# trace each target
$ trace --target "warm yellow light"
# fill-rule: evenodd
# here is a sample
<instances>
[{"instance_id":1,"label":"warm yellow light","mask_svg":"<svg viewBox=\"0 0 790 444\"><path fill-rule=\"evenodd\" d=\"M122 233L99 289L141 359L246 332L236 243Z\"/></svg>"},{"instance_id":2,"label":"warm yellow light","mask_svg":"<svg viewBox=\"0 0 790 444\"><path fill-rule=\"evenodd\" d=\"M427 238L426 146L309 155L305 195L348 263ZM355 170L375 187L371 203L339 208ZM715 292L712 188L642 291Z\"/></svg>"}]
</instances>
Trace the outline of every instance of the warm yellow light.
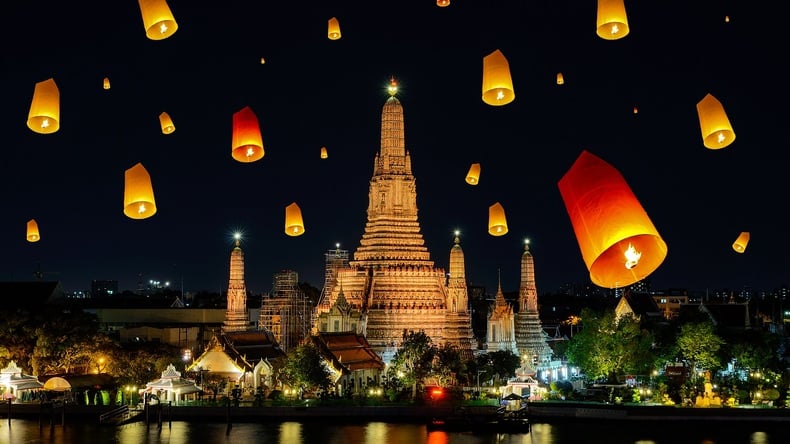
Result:
<instances>
[{"instance_id":1,"label":"warm yellow light","mask_svg":"<svg viewBox=\"0 0 790 444\"><path fill-rule=\"evenodd\" d=\"M167 112L163 112L159 115L159 119L162 133L165 134L170 134L175 131L175 127L173 122L171 118Z\"/></svg>"},{"instance_id":2,"label":"warm yellow light","mask_svg":"<svg viewBox=\"0 0 790 444\"><path fill-rule=\"evenodd\" d=\"M497 236L502 236L508 233L508 228L504 209L500 203L497 202L489 207L489 218L488 229L490 235Z\"/></svg>"},{"instance_id":3,"label":"warm yellow light","mask_svg":"<svg viewBox=\"0 0 790 444\"><path fill-rule=\"evenodd\" d=\"M484 57L483 62L482 99L485 103L494 106L500 106L505 105L513 101L515 97L508 61L499 49Z\"/></svg>"},{"instance_id":4,"label":"warm yellow light","mask_svg":"<svg viewBox=\"0 0 790 444\"><path fill-rule=\"evenodd\" d=\"M28 127L34 132L42 134L50 134L58 131L59 127L60 106L59 95L59 90L54 79L50 79L36 83L27 121Z\"/></svg>"},{"instance_id":5,"label":"warm yellow light","mask_svg":"<svg viewBox=\"0 0 790 444\"><path fill-rule=\"evenodd\" d=\"M730 19L728 15L726 15L725 18L725 22L728 23L729 23Z\"/></svg>"},{"instance_id":6,"label":"warm yellow light","mask_svg":"<svg viewBox=\"0 0 790 444\"><path fill-rule=\"evenodd\" d=\"M326 147L322 147L320 151L320 158L322 159L326 159L328 158L328 154L327 149Z\"/></svg>"},{"instance_id":7,"label":"warm yellow light","mask_svg":"<svg viewBox=\"0 0 790 444\"><path fill-rule=\"evenodd\" d=\"M630 270L631 269L638 265L639 260L641 257L641 252L637 252L631 243L629 243L627 248L624 253L625 261L625 268Z\"/></svg>"},{"instance_id":8,"label":"warm yellow light","mask_svg":"<svg viewBox=\"0 0 790 444\"><path fill-rule=\"evenodd\" d=\"M598 0L597 17L597 35L602 38L608 40L614 40L622 38L629 34L629 29L627 16L624 4L624 0Z\"/></svg>"},{"instance_id":9,"label":"warm yellow light","mask_svg":"<svg viewBox=\"0 0 790 444\"><path fill-rule=\"evenodd\" d=\"M562 73L560 72L556 74L556 84L559 85L563 85L564 83L564 77Z\"/></svg>"},{"instance_id":10,"label":"warm yellow light","mask_svg":"<svg viewBox=\"0 0 790 444\"><path fill-rule=\"evenodd\" d=\"M331 40L337 40L341 38L341 34L339 22L337 18L333 17L328 21L328 38Z\"/></svg>"},{"instance_id":11,"label":"warm yellow light","mask_svg":"<svg viewBox=\"0 0 790 444\"><path fill-rule=\"evenodd\" d=\"M450 5L451 1L449 0L437 0L437 6L442 7L446 7Z\"/></svg>"},{"instance_id":12,"label":"warm yellow light","mask_svg":"<svg viewBox=\"0 0 790 444\"><path fill-rule=\"evenodd\" d=\"M178 26L168 5L166 0L138 0L147 37L152 40L161 40L169 37L177 31Z\"/></svg>"},{"instance_id":13,"label":"warm yellow light","mask_svg":"<svg viewBox=\"0 0 790 444\"><path fill-rule=\"evenodd\" d=\"M125 171L124 206L124 214L131 219L144 219L153 216L157 210L150 175L141 163L137 163L136 165Z\"/></svg>"},{"instance_id":14,"label":"warm yellow light","mask_svg":"<svg viewBox=\"0 0 790 444\"><path fill-rule=\"evenodd\" d=\"M724 148L734 142L736 136L721 102L709 93L701 101L697 103L697 109L701 132L704 146L710 149L719 149Z\"/></svg>"},{"instance_id":15,"label":"warm yellow light","mask_svg":"<svg viewBox=\"0 0 790 444\"><path fill-rule=\"evenodd\" d=\"M479 183L479 179L481 170L481 167L479 163L473 163L470 167L465 179L468 184L472 185L476 185Z\"/></svg>"},{"instance_id":16,"label":"warm yellow light","mask_svg":"<svg viewBox=\"0 0 790 444\"><path fill-rule=\"evenodd\" d=\"M294 202L286 207L285 212L285 233L289 236L298 236L304 234L305 230L300 207Z\"/></svg>"},{"instance_id":17,"label":"warm yellow light","mask_svg":"<svg viewBox=\"0 0 790 444\"><path fill-rule=\"evenodd\" d=\"M265 64L265 59L266 58L262 57L260 59L260 64Z\"/></svg>"},{"instance_id":18,"label":"warm yellow light","mask_svg":"<svg viewBox=\"0 0 790 444\"><path fill-rule=\"evenodd\" d=\"M106 76L103 80L103 89L105 90L109 90L111 87L110 79L107 77Z\"/></svg>"},{"instance_id":19,"label":"warm yellow light","mask_svg":"<svg viewBox=\"0 0 790 444\"><path fill-rule=\"evenodd\" d=\"M750 239L750 232L741 232L732 246L735 251L739 253L744 253Z\"/></svg>"},{"instance_id":20,"label":"warm yellow light","mask_svg":"<svg viewBox=\"0 0 790 444\"><path fill-rule=\"evenodd\" d=\"M30 242L38 242L40 239L40 234L38 225L36 219L32 219L27 222L26 240Z\"/></svg>"},{"instance_id":21,"label":"warm yellow light","mask_svg":"<svg viewBox=\"0 0 790 444\"><path fill-rule=\"evenodd\" d=\"M639 110L638 112L638 107L634 106L633 109L633 114L638 114Z\"/></svg>"},{"instance_id":22,"label":"warm yellow light","mask_svg":"<svg viewBox=\"0 0 790 444\"><path fill-rule=\"evenodd\" d=\"M398 84L394 77L392 77L389 84L387 88L387 90L390 96L394 96L397 94L398 90Z\"/></svg>"}]
</instances>

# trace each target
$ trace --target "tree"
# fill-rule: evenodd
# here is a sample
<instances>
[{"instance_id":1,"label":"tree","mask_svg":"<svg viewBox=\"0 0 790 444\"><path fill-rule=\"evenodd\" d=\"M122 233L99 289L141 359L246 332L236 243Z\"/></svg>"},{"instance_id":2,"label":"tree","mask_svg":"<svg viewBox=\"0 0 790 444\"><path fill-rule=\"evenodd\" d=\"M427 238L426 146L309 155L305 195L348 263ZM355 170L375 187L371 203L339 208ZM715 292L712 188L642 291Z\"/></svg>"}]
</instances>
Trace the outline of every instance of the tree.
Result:
<instances>
[{"instance_id":1,"label":"tree","mask_svg":"<svg viewBox=\"0 0 790 444\"><path fill-rule=\"evenodd\" d=\"M446 343L442 346L435 349L435 358L432 364L431 375L435 377L439 385L445 387L451 385L455 385L457 376L464 373L465 366L461 357L461 353L458 347L450 343Z\"/></svg>"},{"instance_id":2,"label":"tree","mask_svg":"<svg viewBox=\"0 0 790 444\"><path fill-rule=\"evenodd\" d=\"M390 365L390 378L395 377L399 377L403 380L404 384L412 386L412 399L416 399L417 387L430 372L432 367L432 363L436 354L436 349L433 344L431 338L423 331L416 332L412 331L404 331L402 341Z\"/></svg>"},{"instance_id":3,"label":"tree","mask_svg":"<svg viewBox=\"0 0 790 444\"><path fill-rule=\"evenodd\" d=\"M677 347L679 352L683 358L689 361L694 378L696 378L698 365L707 369L714 369L720 366L720 361L717 354L724 343L722 339L715 334L714 329L714 325L708 321L694 322L682 325L677 338Z\"/></svg>"},{"instance_id":4,"label":"tree","mask_svg":"<svg viewBox=\"0 0 790 444\"><path fill-rule=\"evenodd\" d=\"M311 343L303 344L291 349L288 353L288 357L283 370L283 378L289 385L296 386L303 390L311 390L317 388L327 390L331 384L330 373L324 365L324 360L315 346Z\"/></svg>"},{"instance_id":5,"label":"tree","mask_svg":"<svg viewBox=\"0 0 790 444\"><path fill-rule=\"evenodd\" d=\"M588 309L583 309L581 314L583 327L569 342L567 350L568 361L577 366L591 379L606 379L611 382L617 381L617 377L629 373L646 373L650 371L654 360L651 350L653 341L650 333L642 329L638 321L633 316L627 315L617 318L613 311L598 312Z\"/></svg>"}]
</instances>

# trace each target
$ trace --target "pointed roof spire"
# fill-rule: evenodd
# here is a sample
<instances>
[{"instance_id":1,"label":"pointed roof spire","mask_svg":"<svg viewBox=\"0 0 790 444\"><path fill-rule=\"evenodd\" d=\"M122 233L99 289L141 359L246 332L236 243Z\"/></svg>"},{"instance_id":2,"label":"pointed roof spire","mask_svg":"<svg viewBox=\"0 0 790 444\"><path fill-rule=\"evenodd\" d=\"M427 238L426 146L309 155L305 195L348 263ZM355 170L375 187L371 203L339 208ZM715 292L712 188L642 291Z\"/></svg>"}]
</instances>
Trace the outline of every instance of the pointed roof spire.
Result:
<instances>
[{"instance_id":1,"label":"pointed roof spire","mask_svg":"<svg viewBox=\"0 0 790 444\"><path fill-rule=\"evenodd\" d=\"M397 94L398 90L398 84L394 76L391 76L389 86L388 84L387 90L390 96L394 97Z\"/></svg>"}]
</instances>

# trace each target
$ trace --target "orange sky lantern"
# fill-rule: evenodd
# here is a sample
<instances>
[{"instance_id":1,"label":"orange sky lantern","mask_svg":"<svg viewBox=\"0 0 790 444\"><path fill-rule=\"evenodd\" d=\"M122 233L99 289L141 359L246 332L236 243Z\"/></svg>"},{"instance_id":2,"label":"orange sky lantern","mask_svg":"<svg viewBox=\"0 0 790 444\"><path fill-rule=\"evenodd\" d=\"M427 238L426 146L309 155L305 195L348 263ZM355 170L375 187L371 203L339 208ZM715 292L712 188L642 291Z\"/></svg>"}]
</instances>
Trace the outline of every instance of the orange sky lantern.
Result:
<instances>
[{"instance_id":1,"label":"orange sky lantern","mask_svg":"<svg viewBox=\"0 0 790 444\"><path fill-rule=\"evenodd\" d=\"M585 263L590 273L591 281L600 287L611 288L624 287L644 279L660 266L667 254L667 246L643 208L619 171L603 160L587 151L583 151L558 183L560 192L570 218Z\"/></svg>"},{"instance_id":2,"label":"orange sky lantern","mask_svg":"<svg viewBox=\"0 0 790 444\"><path fill-rule=\"evenodd\" d=\"M124 206L124 214L128 217L134 219L145 219L154 215L157 211L151 179L149 173L141 163L138 163L125 171Z\"/></svg>"},{"instance_id":3,"label":"orange sky lantern","mask_svg":"<svg viewBox=\"0 0 790 444\"><path fill-rule=\"evenodd\" d=\"M173 35L177 31L178 26L166 0L138 0L147 37L152 40L160 40L165 39Z\"/></svg>"},{"instance_id":4,"label":"orange sky lantern","mask_svg":"<svg viewBox=\"0 0 790 444\"><path fill-rule=\"evenodd\" d=\"M250 107L248 106L233 114L232 153L232 157L236 160L243 163L247 163L257 161L265 155L259 123L257 117Z\"/></svg>"},{"instance_id":5,"label":"orange sky lantern","mask_svg":"<svg viewBox=\"0 0 790 444\"><path fill-rule=\"evenodd\" d=\"M515 97L512 80L509 68L509 64L503 53L498 49L483 58L482 101L493 106L500 106L505 105L513 101Z\"/></svg>"},{"instance_id":6,"label":"orange sky lantern","mask_svg":"<svg viewBox=\"0 0 790 444\"><path fill-rule=\"evenodd\" d=\"M60 123L60 97L59 90L53 78L36 83L27 121L28 127L34 132L42 134L50 134L58 131Z\"/></svg>"},{"instance_id":7,"label":"orange sky lantern","mask_svg":"<svg viewBox=\"0 0 790 444\"><path fill-rule=\"evenodd\" d=\"M300 207L294 202L286 207L285 212L285 233L289 236L299 236L304 234L305 230Z\"/></svg>"}]
</instances>

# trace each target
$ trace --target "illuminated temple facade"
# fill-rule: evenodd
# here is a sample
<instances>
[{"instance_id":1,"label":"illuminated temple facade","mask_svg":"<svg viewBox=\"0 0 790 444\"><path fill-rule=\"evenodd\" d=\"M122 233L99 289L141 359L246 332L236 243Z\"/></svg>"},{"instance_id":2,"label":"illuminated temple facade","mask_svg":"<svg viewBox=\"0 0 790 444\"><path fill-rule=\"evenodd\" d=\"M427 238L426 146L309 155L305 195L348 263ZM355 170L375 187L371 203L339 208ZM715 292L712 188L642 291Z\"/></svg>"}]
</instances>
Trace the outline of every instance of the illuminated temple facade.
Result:
<instances>
[{"instance_id":1,"label":"illuminated temple facade","mask_svg":"<svg viewBox=\"0 0 790 444\"><path fill-rule=\"evenodd\" d=\"M516 346L524 364L535 369L545 367L551 362L553 353L547 341L547 335L543 329L539 318L537 290L535 280L534 259L529 249L529 243L527 242L521 257L521 270L519 296L519 310L515 318L515 334Z\"/></svg>"},{"instance_id":2,"label":"illuminated temple facade","mask_svg":"<svg viewBox=\"0 0 790 444\"><path fill-rule=\"evenodd\" d=\"M406 331L423 331L438 345L448 342L459 347L464 355L470 357L477 344L472 332L464 270L463 256L457 235L450 254L450 278L446 277L444 269L435 267L424 241L418 219L416 181L412 173L411 158L405 146L403 107L391 89L391 95L382 108L380 150L375 156L372 177L370 181L366 225L360 243L348 264L334 272L335 279L327 283L322 300L317 309L318 315L329 312L342 292L344 301L352 310L358 310L363 319L357 324L373 349L386 363L391 360Z\"/></svg>"}]
</instances>

